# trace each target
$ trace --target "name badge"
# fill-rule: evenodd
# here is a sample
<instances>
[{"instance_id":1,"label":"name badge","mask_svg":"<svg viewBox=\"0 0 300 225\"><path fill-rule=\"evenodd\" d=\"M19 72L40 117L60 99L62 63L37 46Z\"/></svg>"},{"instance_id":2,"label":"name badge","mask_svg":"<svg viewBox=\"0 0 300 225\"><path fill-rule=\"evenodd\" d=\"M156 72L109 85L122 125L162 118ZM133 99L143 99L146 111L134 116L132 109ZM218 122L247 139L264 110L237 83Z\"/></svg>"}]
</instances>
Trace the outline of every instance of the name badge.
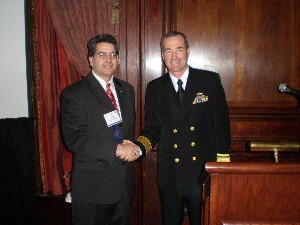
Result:
<instances>
[{"instance_id":1,"label":"name badge","mask_svg":"<svg viewBox=\"0 0 300 225\"><path fill-rule=\"evenodd\" d=\"M117 110L113 110L115 111L112 111L108 113L104 114L104 117L106 121L108 127L110 127L117 124L121 123L122 121L119 114L118 114Z\"/></svg>"}]
</instances>

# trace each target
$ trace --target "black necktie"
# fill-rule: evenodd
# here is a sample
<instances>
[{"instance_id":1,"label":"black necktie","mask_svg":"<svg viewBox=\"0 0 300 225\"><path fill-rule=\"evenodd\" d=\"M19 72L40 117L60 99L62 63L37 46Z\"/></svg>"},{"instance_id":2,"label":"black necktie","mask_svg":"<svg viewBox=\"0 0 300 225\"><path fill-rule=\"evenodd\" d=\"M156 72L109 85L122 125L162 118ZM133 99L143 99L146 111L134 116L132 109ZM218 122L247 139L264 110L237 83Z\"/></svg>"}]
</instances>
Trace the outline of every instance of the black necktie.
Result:
<instances>
[{"instance_id":1,"label":"black necktie","mask_svg":"<svg viewBox=\"0 0 300 225\"><path fill-rule=\"evenodd\" d=\"M183 83L181 79L178 79L178 83L177 81L178 87L178 92L177 92L179 96L181 102L182 102L184 90L182 86Z\"/></svg>"}]
</instances>

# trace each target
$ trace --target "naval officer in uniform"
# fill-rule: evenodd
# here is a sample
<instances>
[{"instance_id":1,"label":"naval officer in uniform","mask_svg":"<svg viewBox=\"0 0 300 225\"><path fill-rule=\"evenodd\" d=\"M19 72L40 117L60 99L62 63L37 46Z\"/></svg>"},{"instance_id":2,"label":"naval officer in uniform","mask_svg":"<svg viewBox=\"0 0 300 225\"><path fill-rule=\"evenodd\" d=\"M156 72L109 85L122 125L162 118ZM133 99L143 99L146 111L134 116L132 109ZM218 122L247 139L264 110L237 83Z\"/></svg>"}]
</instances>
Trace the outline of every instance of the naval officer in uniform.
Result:
<instances>
[{"instance_id":1,"label":"naval officer in uniform","mask_svg":"<svg viewBox=\"0 0 300 225\"><path fill-rule=\"evenodd\" d=\"M145 104L145 127L135 143L140 149L143 158L158 143L157 155L158 163L158 178L163 225L182 225L184 217L184 209L186 206L190 225L200 225L201 219L201 184L205 177L204 164L209 161L221 161L226 162L230 161L229 155L230 143L230 131L227 102L220 78L217 73L192 68L187 63L190 52L189 44L186 35L180 32L172 31L163 36L160 43L162 58L168 70L164 75L150 82L147 86Z\"/></svg>"}]
</instances>

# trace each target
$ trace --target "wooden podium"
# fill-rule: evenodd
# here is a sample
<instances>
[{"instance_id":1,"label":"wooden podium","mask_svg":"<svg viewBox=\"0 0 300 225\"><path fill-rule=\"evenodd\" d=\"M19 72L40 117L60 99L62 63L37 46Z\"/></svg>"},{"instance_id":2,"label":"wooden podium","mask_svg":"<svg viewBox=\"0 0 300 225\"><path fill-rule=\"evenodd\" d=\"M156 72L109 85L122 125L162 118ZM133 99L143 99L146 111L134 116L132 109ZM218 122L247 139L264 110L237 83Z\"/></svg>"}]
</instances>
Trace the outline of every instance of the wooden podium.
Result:
<instances>
[{"instance_id":1,"label":"wooden podium","mask_svg":"<svg viewBox=\"0 0 300 225\"><path fill-rule=\"evenodd\" d=\"M295 224L300 225L300 163L222 163L210 162L205 165L207 171L210 175L210 196L205 199L204 218L203 224L207 225L234 224L278 224Z\"/></svg>"}]
</instances>

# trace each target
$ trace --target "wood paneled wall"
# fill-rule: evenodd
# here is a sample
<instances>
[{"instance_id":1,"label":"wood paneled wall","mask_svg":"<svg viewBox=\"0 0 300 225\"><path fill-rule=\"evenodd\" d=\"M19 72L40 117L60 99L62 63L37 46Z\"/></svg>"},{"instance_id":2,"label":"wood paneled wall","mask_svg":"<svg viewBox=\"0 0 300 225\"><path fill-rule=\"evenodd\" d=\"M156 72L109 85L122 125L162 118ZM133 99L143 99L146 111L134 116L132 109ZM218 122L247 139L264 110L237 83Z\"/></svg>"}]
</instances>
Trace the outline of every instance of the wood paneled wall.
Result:
<instances>
[{"instance_id":1,"label":"wood paneled wall","mask_svg":"<svg viewBox=\"0 0 300 225\"><path fill-rule=\"evenodd\" d=\"M296 88L300 89L299 50L300 35L299 30L300 23L299 14L299 1L287 0L199 0L195 1L189 0L176 0L174 12L174 29L182 31L188 35L191 47L190 65L199 68L206 68L220 73L227 98L230 106L262 107L277 107L296 106L296 102L293 97L280 94L277 90L279 84L285 82Z\"/></svg>"},{"instance_id":2,"label":"wood paneled wall","mask_svg":"<svg viewBox=\"0 0 300 225\"><path fill-rule=\"evenodd\" d=\"M300 90L300 0L158 0L154 1L138 0L120 1L121 78L127 80L135 87L136 97L137 126L136 130L137 136L144 125L143 118L144 97L147 83L157 77L161 76L165 71L160 55L159 42L162 35L167 31L172 29L182 31L188 36L191 48L189 63L193 67L215 71L219 73L225 90L230 110L232 145L232 159L238 161L269 161L273 159L269 153L255 154L247 152L246 145L248 141L259 140L300 140L300 109L296 99L292 96L278 92L278 85L283 82L296 89ZM156 152L154 151L141 163L136 163L135 174L134 224L161 225L160 210L156 173ZM293 153L292 158L300 163L300 156Z\"/></svg>"},{"instance_id":3,"label":"wood paneled wall","mask_svg":"<svg viewBox=\"0 0 300 225\"><path fill-rule=\"evenodd\" d=\"M135 87L136 97L136 107L137 119L136 134L138 135L144 125L143 116L144 118L144 98L147 83L162 74L164 70L160 54L159 43L161 37L163 33L170 29L171 17L173 10L171 0L142 1L136 0L127 0L125 1L120 1L120 29L121 65L121 78L126 80ZM149 224L157 225L161 224L160 215L160 205L158 197L158 192L156 172L156 153L149 155L146 160L140 163L136 163L135 168L135 193L133 203L133 207L132 220L134 225Z\"/></svg>"}]
</instances>

